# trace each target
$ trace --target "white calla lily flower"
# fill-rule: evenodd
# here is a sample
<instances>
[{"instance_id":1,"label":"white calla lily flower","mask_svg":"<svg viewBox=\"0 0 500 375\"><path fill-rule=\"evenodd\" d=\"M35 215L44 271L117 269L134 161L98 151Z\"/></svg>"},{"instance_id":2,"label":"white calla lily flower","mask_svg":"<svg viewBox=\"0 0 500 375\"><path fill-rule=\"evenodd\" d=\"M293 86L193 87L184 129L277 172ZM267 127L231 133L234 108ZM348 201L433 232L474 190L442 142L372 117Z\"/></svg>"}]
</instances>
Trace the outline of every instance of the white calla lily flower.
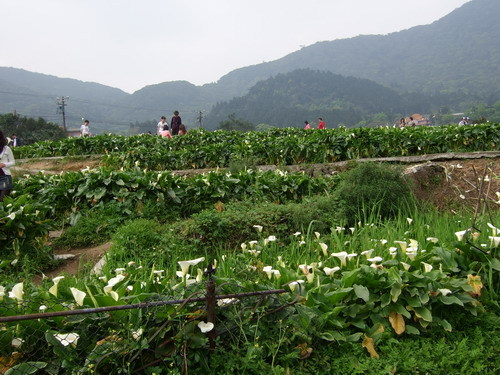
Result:
<instances>
[{"instance_id":1,"label":"white calla lily flower","mask_svg":"<svg viewBox=\"0 0 500 375\"><path fill-rule=\"evenodd\" d=\"M319 232L314 232L315 235L318 240L320 239L321 235Z\"/></svg>"},{"instance_id":2,"label":"white calla lily flower","mask_svg":"<svg viewBox=\"0 0 500 375\"><path fill-rule=\"evenodd\" d=\"M200 329L202 333L206 333L211 331L214 327L214 325L212 322L208 322L206 323L202 321L199 323L198 324L198 328Z\"/></svg>"},{"instance_id":3,"label":"white calla lily flower","mask_svg":"<svg viewBox=\"0 0 500 375\"><path fill-rule=\"evenodd\" d=\"M461 231L455 232L455 234L457 238L458 241L462 241L464 236L466 235L467 231L468 230L465 230Z\"/></svg>"},{"instance_id":4,"label":"white calla lily flower","mask_svg":"<svg viewBox=\"0 0 500 375\"><path fill-rule=\"evenodd\" d=\"M371 257L373 252L374 252L374 249L369 249L371 250L366 250L362 252L361 251L361 255L364 255L367 259Z\"/></svg>"},{"instance_id":5,"label":"white calla lily flower","mask_svg":"<svg viewBox=\"0 0 500 375\"><path fill-rule=\"evenodd\" d=\"M271 279L272 277L272 266L266 266L264 267L263 268L263 272L265 272L266 273L268 278Z\"/></svg>"},{"instance_id":6,"label":"white calla lily flower","mask_svg":"<svg viewBox=\"0 0 500 375\"><path fill-rule=\"evenodd\" d=\"M0 302L2 302L4 298L5 294L5 287L0 285Z\"/></svg>"},{"instance_id":7,"label":"white calla lily flower","mask_svg":"<svg viewBox=\"0 0 500 375\"><path fill-rule=\"evenodd\" d=\"M54 284L53 285L49 290L49 294L50 293L56 297L57 297L58 293L58 283L65 277L63 276L59 276L52 279L52 280Z\"/></svg>"},{"instance_id":8,"label":"white calla lily flower","mask_svg":"<svg viewBox=\"0 0 500 375\"><path fill-rule=\"evenodd\" d=\"M383 258L379 256L378 256L371 258L367 259L369 262L374 263L378 263L383 261Z\"/></svg>"},{"instance_id":9,"label":"white calla lily flower","mask_svg":"<svg viewBox=\"0 0 500 375\"><path fill-rule=\"evenodd\" d=\"M416 257L418 253L418 248L408 247L406 250L406 254L411 261L413 261Z\"/></svg>"},{"instance_id":10,"label":"white calla lily flower","mask_svg":"<svg viewBox=\"0 0 500 375\"><path fill-rule=\"evenodd\" d=\"M196 265L201 262L205 260L205 258L203 257L192 260L184 261L178 261L179 266L180 265L183 275L187 275L187 274L189 271L189 267L192 266Z\"/></svg>"},{"instance_id":11,"label":"white calla lily flower","mask_svg":"<svg viewBox=\"0 0 500 375\"><path fill-rule=\"evenodd\" d=\"M500 236L489 236L489 238L491 242L491 246L496 248L500 246Z\"/></svg>"},{"instance_id":12,"label":"white calla lily flower","mask_svg":"<svg viewBox=\"0 0 500 375\"><path fill-rule=\"evenodd\" d=\"M407 247L407 243L404 241L394 241L395 244L399 245L402 251L405 252L406 252Z\"/></svg>"},{"instance_id":13,"label":"white calla lily flower","mask_svg":"<svg viewBox=\"0 0 500 375\"><path fill-rule=\"evenodd\" d=\"M9 297L13 299L16 299L20 304L23 300L23 295L24 293L23 288L23 284L22 282L20 283L15 284L11 291L10 293L9 291Z\"/></svg>"},{"instance_id":14,"label":"white calla lily flower","mask_svg":"<svg viewBox=\"0 0 500 375\"><path fill-rule=\"evenodd\" d=\"M14 348L18 348L26 341L20 338L13 338L11 342L11 344Z\"/></svg>"},{"instance_id":15,"label":"white calla lily flower","mask_svg":"<svg viewBox=\"0 0 500 375\"><path fill-rule=\"evenodd\" d=\"M427 272L431 272L433 268L433 266L427 263L423 262L421 262L424 267L424 271Z\"/></svg>"},{"instance_id":16,"label":"white calla lily flower","mask_svg":"<svg viewBox=\"0 0 500 375\"><path fill-rule=\"evenodd\" d=\"M259 225L253 225L254 229L255 227L256 229L259 233L262 232L263 228L263 226Z\"/></svg>"},{"instance_id":17,"label":"white calla lily flower","mask_svg":"<svg viewBox=\"0 0 500 375\"><path fill-rule=\"evenodd\" d=\"M71 345L72 347L76 347L78 340L80 336L76 333L58 333L60 334L55 334L54 336L63 346L67 346Z\"/></svg>"},{"instance_id":18,"label":"white calla lily flower","mask_svg":"<svg viewBox=\"0 0 500 375\"><path fill-rule=\"evenodd\" d=\"M387 250L389 250L389 254L390 254L392 258L395 258L397 254L397 247L391 247Z\"/></svg>"},{"instance_id":19,"label":"white calla lily flower","mask_svg":"<svg viewBox=\"0 0 500 375\"><path fill-rule=\"evenodd\" d=\"M411 225L413 221L414 220L410 218L406 218L406 219L409 225L410 224Z\"/></svg>"},{"instance_id":20,"label":"white calla lily flower","mask_svg":"<svg viewBox=\"0 0 500 375\"><path fill-rule=\"evenodd\" d=\"M75 288L71 287L70 290L78 306L83 306L83 302L86 295L86 293Z\"/></svg>"},{"instance_id":21,"label":"white calla lily flower","mask_svg":"<svg viewBox=\"0 0 500 375\"><path fill-rule=\"evenodd\" d=\"M439 242L438 238L434 237L427 237L426 240L435 244L435 243Z\"/></svg>"},{"instance_id":22,"label":"white calla lily flower","mask_svg":"<svg viewBox=\"0 0 500 375\"><path fill-rule=\"evenodd\" d=\"M414 248L418 248L419 246L419 244L417 240L412 239L408 240L410 241L410 246Z\"/></svg>"},{"instance_id":23,"label":"white calla lily flower","mask_svg":"<svg viewBox=\"0 0 500 375\"><path fill-rule=\"evenodd\" d=\"M138 340L139 340L143 333L143 328L139 328L138 330L134 331L131 332L132 336L133 339L137 341Z\"/></svg>"},{"instance_id":24,"label":"white calla lily flower","mask_svg":"<svg viewBox=\"0 0 500 375\"><path fill-rule=\"evenodd\" d=\"M292 292L294 292L295 288L300 285L304 283L304 280L295 280L297 281L290 282L288 285Z\"/></svg>"},{"instance_id":25,"label":"white calla lily flower","mask_svg":"<svg viewBox=\"0 0 500 375\"><path fill-rule=\"evenodd\" d=\"M444 296L445 296L452 293L453 292L449 289L438 289L439 292Z\"/></svg>"},{"instance_id":26,"label":"white calla lily flower","mask_svg":"<svg viewBox=\"0 0 500 375\"><path fill-rule=\"evenodd\" d=\"M409 270L411 266L411 265L404 262L400 262L401 265L403 265L403 267L406 271L410 271Z\"/></svg>"},{"instance_id":27,"label":"white calla lily flower","mask_svg":"<svg viewBox=\"0 0 500 375\"><path fill-rule=\"evenodd\" d=\"M340 262L341 262L341 266L346 266L346 261L348 254L347 252L343 251L344 252L332 253L331 256L339 258Z\"/></svg>"},{"instance_id":28,"label":"white calla lily flower","mask_svg":"<svg viewBox=\"0 0 500 375\"><path fill-rule=\"evenodd\" d=\"M320 242L319 245L321 248L324 256L327 257L328 255L328 251L327 253L328 247L328 245L324 243Z\"/></svg>"},{"instance_id":29,"label":"white calla lily flower","mask_svg":"<svg viewBox=\"0 0 500 375\"><path fill-rule=\"evenodd\" d=\"M331 276L336 272L340 270L340 267L337 266L332 268L326 267L324 267L323 270L327 276Z\"/></svg>"}]
</instances>

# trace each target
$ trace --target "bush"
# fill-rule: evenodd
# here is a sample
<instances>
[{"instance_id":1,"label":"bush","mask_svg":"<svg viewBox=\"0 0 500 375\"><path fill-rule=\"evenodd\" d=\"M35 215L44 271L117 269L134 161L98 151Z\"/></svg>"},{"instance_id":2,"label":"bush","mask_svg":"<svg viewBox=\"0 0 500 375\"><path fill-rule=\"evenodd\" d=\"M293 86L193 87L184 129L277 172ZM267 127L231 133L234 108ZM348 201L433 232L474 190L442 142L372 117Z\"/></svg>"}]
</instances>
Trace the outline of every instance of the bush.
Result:
<instances>
[{"instance_id":1,"label":"bush","mask_svg":"<svg viewBox=\"0 0 500 375\"><path fill-rule=\"evenodd\" d=\"M109 240L111 236L117 229L121 225L129 218L121 211L119 205L110 203L109 205L99 207L81 212L79 218L74 225L65 229L61 236L54 241L54 246L62 248L69 248L91 246L101 244Z\"/></svg>"},{"instance_id":2,"label":"bush","mask_svg":"<svg viewBox=\"0 0 500 375\"><path fill-rule=\"evenodd\" d=\"M301 203L291 203L282 205L271 203L256 204L251 202L240 202L226 205L221 213L215 209L208 209L194 215L188 220L174 224L174 232L193 243L200 243L204 245L219 245L229 248L238 248L242 242L261 236L276 235L281 241L289 238L295 231L327 231L333 222L338 222L337 211L337 203L330 197L312 197ZM263 232L258 234L254 225L259 225L263 226Z\"/></svg>"},{"instance_id":3,"label":"bush","mask_svg":"<svg viewBox=\"0 0 500 375\"><path fill-rule=\"evenodd\" d=\"M169 253L169 247L173 242L166 226L162 226L158 221L145 219L137 219L131 221L120 227L112 237L113 244L108 255L114 258L115 262L126 262L139 259L145 264L153 263L161 258L165 258L165 255Z\"/></svg>"},{"instance_id":4,"label":"bush","mask_svg":"<svg viewBox=\"0 0 500 375\"><path fill-rule=\"evenodd\" d=\"M412 201L413 195L408 182L403 177L399 168L381 164L371 163L360 163L350 170L344 172L341 176L341 180L335 193L335 197L338 199L339 205L346 222L351 226L358 221L374 216L380 219L385 219L393 217L399 212L406 209L407 204Z\"/></svg>"}]
</instances>

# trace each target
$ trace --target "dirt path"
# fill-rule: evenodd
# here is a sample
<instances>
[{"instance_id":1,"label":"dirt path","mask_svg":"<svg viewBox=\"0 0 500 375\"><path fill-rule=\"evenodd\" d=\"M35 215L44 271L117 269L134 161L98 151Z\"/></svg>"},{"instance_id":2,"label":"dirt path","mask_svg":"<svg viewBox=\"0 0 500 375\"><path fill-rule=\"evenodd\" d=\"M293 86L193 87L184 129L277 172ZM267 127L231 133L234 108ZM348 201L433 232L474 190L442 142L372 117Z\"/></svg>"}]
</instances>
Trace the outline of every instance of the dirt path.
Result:
<instances>
[{"instance_id":1,"label":"dirt path","mask_svg":"<svg viewBox=\"0 0 500 375\"><path fill-rule=\"evenodd\" d=\"M69 255L74 256L67 259L61 259L62 264L55 269L45 272L44 275L49 278L54 278L54 277L67 274L72 275L78 275L81 270L88 272L102 257L109 249L111 246L111 242L106 243L95 247L71 249L59 249L54 251L55 257ZM34 282L38 284L42 281L42 275L35 278Z\"/></svg>"}]
</instances>

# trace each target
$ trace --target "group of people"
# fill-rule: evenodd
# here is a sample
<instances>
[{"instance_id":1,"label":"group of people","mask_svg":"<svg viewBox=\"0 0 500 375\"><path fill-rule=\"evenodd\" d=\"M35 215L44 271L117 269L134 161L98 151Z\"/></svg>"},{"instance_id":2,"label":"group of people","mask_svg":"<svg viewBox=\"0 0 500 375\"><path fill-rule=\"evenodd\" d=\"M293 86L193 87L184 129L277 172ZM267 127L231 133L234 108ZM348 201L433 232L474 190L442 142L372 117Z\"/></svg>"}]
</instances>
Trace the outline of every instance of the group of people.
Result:
<instances>
[{"instance_id":1,"label":"group of people","mask_svg":"<svg viewBox=\"0 0 500 375\"><path fill-rule=\"evenodd\" d=\"M470 118L468 117L462 117L461 121L457 124L460 126L468 125L470 122Z\"/></svg>"},{"instance_id":2,"label":"group of people","mask_svg":"<svg viewBox=\"0 0 500 375\"><path fill-rule=\"evenodd\" d=\"M3 133L4 132L0 131L0 202L3 201L4 197L10 194L12 187L12 177L10 169L12 167L15 165L15 161L11 147L19 146L17 138L13 133L13 138L9 140Z\"/></svg>"},{"instance_id":3,"label":"group of people","mask_svg":"<svg viewBox=\"0 0 500 375\"><path fill-rule=\"evenodd\" d=\"M404 117L400 119L399 126L400 127L402 128L408 126L412 127L418 125L418 121L414 120L414 118L413 117L409 117L409 119L408 123Z\"/></svg>"},{"instance_id":4,"label":"group of people","mask_svg":"<svg viewBox=\"0 0 500 375\"><path fill-rule=\"evenodd\" d=\"M325 123L321 117L319 119L318 117L318 122L317 129L325 129L326 127ZM311 129L311 125L307 120L305 121L304 122L305 126L304 129Z\"/></svg>"},{"instance_id":5,"label":"group of people","mask_svg":"<svg viewBox=\"0 0 500 375\"><path fill-rule=\"evenodd\" d=\"M173 136L180 135L184 135L188 132L184 124L182 124L182 121L178 111L174 111L174 112L170 122L170 129L165 116L162 116L160 120L157 125L157 134L163 137L171 138Z\"/></svg>"}]
</instances>

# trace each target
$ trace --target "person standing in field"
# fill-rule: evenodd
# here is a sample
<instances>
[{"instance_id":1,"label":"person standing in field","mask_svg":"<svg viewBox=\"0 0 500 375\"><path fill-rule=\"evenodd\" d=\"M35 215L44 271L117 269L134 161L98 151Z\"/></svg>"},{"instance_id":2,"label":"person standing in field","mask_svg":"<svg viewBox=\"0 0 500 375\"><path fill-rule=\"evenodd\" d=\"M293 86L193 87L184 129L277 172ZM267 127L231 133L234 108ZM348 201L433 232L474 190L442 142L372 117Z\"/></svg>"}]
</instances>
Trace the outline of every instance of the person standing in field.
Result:
<instances>
[{"instance_id":1,"label":"person standing in field","mask_svg":"<svg viewBox=\"0 0 500 375\"><path fill-rule=\"evenodd\" d=\"M15 165L15 160L11 149L7 144L7 139L4 135L2 131L0 131L0 202L3 202L4 197L9 195L12 189L13 184L12 181L12 176L10 170L11 167Z\"/></svg>"},{"instance_id":2,"label":"person standing in field","mask_svg":"<svg viewBox=\"0 0 500 375\"><path fill-rule=\"evenodd\" d=\"M80 135L83 137L89 137L90 135L89 124L89 120L85 120L84 122L85 123L81 125L80 130Z\"/></svg>"},{"instance_id":3,"label":"person standing in field","mask_svg":"<svg viewBox=\"0 0 500 375\"><path fill-rule=\"evenodd\" d=\"M319 118L318 119L318 125L317 129L325 129L326 125L325 127L325 123L321 117Z\"/></svg>"},{"instance_id":4,"label":"person standing in field","mask_svg":"<svg viewBox=\"0 0 500 375\"><path fill-rule=\"evenodd\" d=\"M176 111L174 111L174 115L171 120L171 133L174 137L174 135L178 135L179 129L179 128L182 123L181 116L180 118L179 113L176 109Z\"/></svg>"},{"instance_id":5,"label":"person standing in field","mask_svg":"<svg viewBox=\"0 0 500 375\"><path fill-rule=\"evenodd\" d=\"M157 134L160 135L161 135L161 133L164 129L164 128L166 124L167 128L166 130L168 130L168 124L165 116L161 116L160 122L158 122L157 127Z\"/></svg>"},{"instance_id":6,"label":"person standing in field","mask_svg":"<svg viewBox=\"0 0 500 375\"><path fill-rule=\"evenodd\" d=\"M307 130L310 129L311 129L310 123L306 120L305 122L304 120L305 127L303 128Z\"/></svg>"}]
</instances>

